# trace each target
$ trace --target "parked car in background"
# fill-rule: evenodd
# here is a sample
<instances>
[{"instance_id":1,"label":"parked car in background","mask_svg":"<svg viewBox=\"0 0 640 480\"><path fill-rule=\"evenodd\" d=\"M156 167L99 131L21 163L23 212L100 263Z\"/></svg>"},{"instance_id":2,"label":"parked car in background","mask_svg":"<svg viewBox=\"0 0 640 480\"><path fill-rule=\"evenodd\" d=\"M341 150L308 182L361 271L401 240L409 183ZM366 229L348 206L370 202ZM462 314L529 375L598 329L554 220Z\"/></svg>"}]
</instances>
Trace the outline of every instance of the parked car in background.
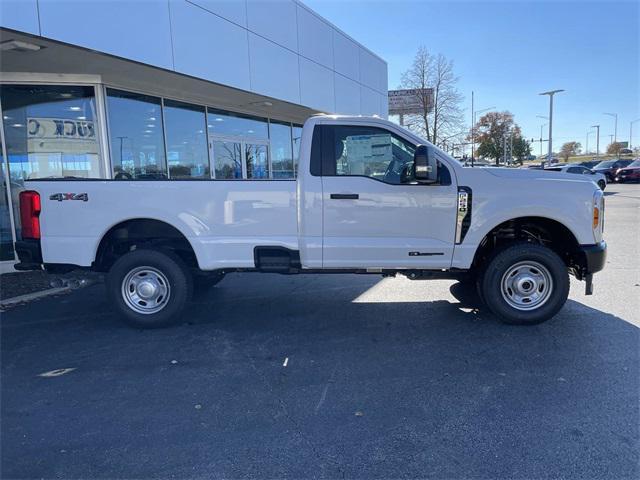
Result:
<instances>
[{"instance_id":1,"label":"parked car in background","mask_svg":"<svg viewBox=\"0 0 640 480\"><path fill-rule=\"evenodd\" d=\"M592 169L602 161L598 160L592 160L590 161L585 161L578 164L587 168Z\"/></svg>"},{"instance_id":2,"label":"parked car in background","mask_svg":"<svg viewBox=\"0 0 640 480\"><path fill-rule=\"evenodd\" d=\"M616 176L619 169L624 168L630 165L633 160L625 160L620 159L616 160L609 160L601 162L592 169L597 173L600 173L606 176L607 182L612 183L615 181Z\"/></svg>"},{"instance_id":3,"label":"parked car in background","mask_svg":"<svg viewBox=\"0 0 640 480\"><path fill-rule=\"evenodd\" d=\"M492 166L491 162L488 161L484 159L474 159L473 161L469 158L462 162L463 166L468 167L483 167Z\"/></svg>"},{"instance_id":4,"label":"parked car in background","mask_svg":"<svg viewBox=\"0 0 640 480\"><path fill-rule=\"evenodd\" d=\"M555 154L551 156L551 158L550 162L549 162L547 153L546 155L541 155L537 157L538 160L543 161L547 163L555 164L559 162L559 159Z\"/></svg>"},{"instance_id":5,"label":"parked car in background","mask_svg":"<svg viewBox=\"0 0 640 480\"><path fill-rule=\"evenodd\" d=\"M620 183L631 182L636 182L640 181L640 159L636 159L626 167L620 169L616 172L616 176L615 180Z\"/></svg>"},{"instance_id":6,"label":"parked car in background","mask_svg":"<svg viewBox=\"0 0 640 480\"><path fill-rule=\"evenodd\" d=\"M607 183L607 179L605 175L601 173L598 173L588 168L584 167L580 165L576 165L568 164L569 165L555 166L545 168L546 171L551 171L592 176L594 181L600 188L603 192L605 190Z\"/></svg>"}]
</instances>

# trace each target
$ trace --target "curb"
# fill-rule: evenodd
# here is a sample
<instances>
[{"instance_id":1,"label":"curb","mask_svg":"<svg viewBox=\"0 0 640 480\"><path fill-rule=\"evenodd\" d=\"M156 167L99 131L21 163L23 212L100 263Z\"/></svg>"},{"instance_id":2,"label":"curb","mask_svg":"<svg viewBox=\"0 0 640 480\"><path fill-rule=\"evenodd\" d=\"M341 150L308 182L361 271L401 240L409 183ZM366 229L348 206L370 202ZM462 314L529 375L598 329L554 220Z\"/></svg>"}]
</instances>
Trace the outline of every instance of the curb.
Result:
<instances>
[{"instance_id":1,"label":"curb","mask_svg":"<svg viewBox=\"0 0 640 480\"><path fill-rule=\"evenodd\" d=\"M0 300L0 308L3 308L26 302L53 295L67 292L71 290L71 287L67 286L63 286L65 287L52 288L45 290L28 294L18 296L10 298L4 300Z\"/></svg>"}]
</instances>

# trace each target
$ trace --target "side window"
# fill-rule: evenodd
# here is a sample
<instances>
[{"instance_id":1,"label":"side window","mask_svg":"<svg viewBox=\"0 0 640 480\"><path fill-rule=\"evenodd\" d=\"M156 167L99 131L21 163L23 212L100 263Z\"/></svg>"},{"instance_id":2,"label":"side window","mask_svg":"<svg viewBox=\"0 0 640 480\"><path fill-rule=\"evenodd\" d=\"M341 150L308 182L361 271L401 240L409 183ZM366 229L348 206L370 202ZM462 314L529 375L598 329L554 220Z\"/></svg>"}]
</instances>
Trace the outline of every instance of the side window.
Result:
<instances>
[{"instance_id":1,"label":"side window","mask_svg":"<svg viewBox=\"0 0 640 480\"><path fill-rule=\"evenodd\" d=\"M333 133L333 157L335 161L335 176L365 176L391 184L398 184L405 183L410 177L410 172L413 162L413 157L415 146L385 130L371 127L345 126L332 127Z\"/></svg>"},{"instance_id":2,"label":"side window","mask_svg":"<svg viewBox=\"0 0 640 480\"><path fill-rule=\"evenodd\" d=\"M364 176L393 185L408 184L415 184L413 173L413 159L416 146L410 142L384 129L373 127L347 126L325 126L323 132L322 147L323 165L322 174L330 176ZM448 169L438 161L440 181L439 185L451 185L451 179Z\"/></svg>"},{"instance_id":3,"label":"side window","mask_svg":"<svg viewBox=\"0 0 640 480\"><path fill-rule=\"evenodd\" d=\"M570 167L567 169L567 173L581 174L583 172L581 167Z\"/></svg>"}]
</instances>

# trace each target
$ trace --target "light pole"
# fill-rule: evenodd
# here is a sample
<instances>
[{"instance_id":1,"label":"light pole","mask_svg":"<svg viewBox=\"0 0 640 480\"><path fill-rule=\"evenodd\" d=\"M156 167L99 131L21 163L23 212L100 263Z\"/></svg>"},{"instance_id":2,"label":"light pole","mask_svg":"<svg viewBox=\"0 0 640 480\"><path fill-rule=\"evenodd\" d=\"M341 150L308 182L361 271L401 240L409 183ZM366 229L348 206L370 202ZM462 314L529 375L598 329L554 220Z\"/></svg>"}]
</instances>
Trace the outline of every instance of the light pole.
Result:
<instances>
[{"instance_id":1,"label":"light pole","mask_svg":"<svg viewBox=\"0 0 640 480\"><path fill-rule=\"evenodd\" d=\"M540 147L540 156L542 156L542 152L543 134L543 127L548 125L548 122L544 123L545 124L540 125L540 135L539 139ZM538 115L535 116L538 118L546 120L548 120L550 119L546 116Z\"/></svg>"},{"instance_id":2,"label":"light pole","mask_svg":"<svg viewBox=\"0 0 640 480\"><path fill-rule=\"evenodd\" d=\"M606 113L605 111L604 115L606 115L614 117L615 121L614 126L614 139L612 143L617 142L617 117L618 119L617 113Z\"/></svg>"},{"instance_id":3,"label":"light pole","mask_svg":"<svg viewBox=\"0 0 640 480\"><path fill-rule=\"evenodd\" d=\"M556 93L564 92L564 89L558 89L554 90L540 93L539 95L549 95L549 128L548 143L549 141L548 148L548 156L547 160L550 165L552 158L552 133L553 111L553 98Z\"/></svg>"},{"instance_id":4,"label":"light pole","mask_svg":"<svg viewBox=\"0 0 640 480\"><path fill-rule=\"evenodd\" d=\"M599 155L599 145L600 129L600 125L594 125L590 128L596 128L596 159L598 159Z\"/></svg>"},{"instance_id":5,"label":"light pole","mask_svg":"<svg viewBox=\"0 0 640 480\"><path fill-rule=\"evenodd\" d=\"M589 137L591 133L595 133L592 130L591 131L587 131L586 138L586 142L585 155L588 155L589 153Z\"/></svg>"},{"instance_id":6,"label":"light pole","mask_svg":"<svg viewBox=\"0 0 640 480\"><path fill-rule=\"evenodd\" d=\"M640 118L630 122L630 126L629 141L629 149L632 149L632 132L633 124L639 121L640 121Z\"/></svg>"},{"instance_id":7,"label":"light pole","mask_svg":"<svg viewBox=\"0 0 640 480\"><path fill-rule=\"evenodd\" d=\"M543 133L543 128L548 125L548 122L541 125L540 126L540 156L542 156L542 147L543 141L542 137Z\"/></svg>"},{"instance_id":8,"label":"light pole","mask_svg":"<svg viewBox=\"0 0 640 480\"><path fill-rule=\"evenodd\" d=\"M472 165L473 167L474 161L475 139L475 131L476 119L476 115L496 108L496 106L483 109L476 111L473 110L473 91L472 94L472 114L471 145L471 149L472 147L471 153Z\"/></svg>"}]
</instances>

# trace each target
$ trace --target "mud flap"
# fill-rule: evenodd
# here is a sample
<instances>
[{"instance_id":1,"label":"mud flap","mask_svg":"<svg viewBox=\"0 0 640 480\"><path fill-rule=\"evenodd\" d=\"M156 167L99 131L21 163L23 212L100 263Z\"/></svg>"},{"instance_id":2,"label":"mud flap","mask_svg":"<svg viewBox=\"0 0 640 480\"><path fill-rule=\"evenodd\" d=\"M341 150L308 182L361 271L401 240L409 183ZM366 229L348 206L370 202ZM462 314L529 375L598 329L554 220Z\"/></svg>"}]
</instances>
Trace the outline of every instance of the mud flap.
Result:
<instances>
[{"instance_id":1,"label":"mud flap","mask_svg":"<svg viewBox=\"0 0 640 480\"><path fill-rule=\"evenodd\" d=\"M587 274L585 277L585 295L592 295L593 293L593 274Z\"/></svg>"}]
</instances>

